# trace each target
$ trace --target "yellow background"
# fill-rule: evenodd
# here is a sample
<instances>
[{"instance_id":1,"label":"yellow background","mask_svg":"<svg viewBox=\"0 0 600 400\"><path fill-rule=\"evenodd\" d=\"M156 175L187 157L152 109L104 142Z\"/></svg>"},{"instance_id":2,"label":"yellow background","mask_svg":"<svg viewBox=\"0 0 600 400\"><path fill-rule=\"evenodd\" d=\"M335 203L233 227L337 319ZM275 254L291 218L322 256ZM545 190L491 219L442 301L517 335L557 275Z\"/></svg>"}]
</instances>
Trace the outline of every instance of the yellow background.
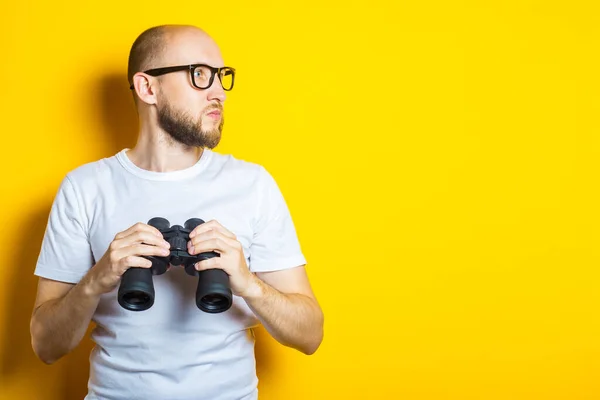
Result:
<instances>
[{"instance_id":1,"label":"yellow background","mask_svg":"<svg viewBox=\"0 0 600 400\"><path fill-rule=\"evenodd\" d=\"M309 265L309 274L326 315L325 341L311 358L276 344L263 330L259 335L258 354L261 399L600 399L599 232L600 8L592 1L350 1L254 2L84 1L47 2L39 1L3 1L0 19L0 108L2 139L0 319L0 399L82 399L86 389L89 338L72 354L51 367L38 362L30 349L28 323L35 290L33 271L50 206L61 179L70 169L134 145L137 125L125 73L129 46L141 30L160 23L192 23L206 28L220 44L227 63L237 68L236 88L227 98L224 140L216 150L265 165L277 179L291 209Z\"/></svg>"}]
</instances>

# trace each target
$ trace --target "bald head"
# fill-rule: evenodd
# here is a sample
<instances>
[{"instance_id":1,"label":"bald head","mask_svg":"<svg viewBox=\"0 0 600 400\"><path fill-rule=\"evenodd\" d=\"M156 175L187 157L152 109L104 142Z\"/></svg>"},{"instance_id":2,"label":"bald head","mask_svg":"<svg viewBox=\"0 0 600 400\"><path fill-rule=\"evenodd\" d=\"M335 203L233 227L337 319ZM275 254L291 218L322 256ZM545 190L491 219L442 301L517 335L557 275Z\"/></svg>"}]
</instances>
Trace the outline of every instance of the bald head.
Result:
<instances>
[{"instance_id":1,"label":"bald head","mask_svg":"<svg viewBox=\"0 0 600 400\"><path fill-rule=\"evenodd\" d=\"M161 25L147 29L138 36L134 42L131 48L128 61L128 80L131 85L135 73L149 69L170 65L169 58L179 58L177 53L185 51L185 42L195 41L196 43L200 42L209 47L216 47L216 43L210 37L206 32L199 28L191 25Z\"/></svg>"}]
</instances>

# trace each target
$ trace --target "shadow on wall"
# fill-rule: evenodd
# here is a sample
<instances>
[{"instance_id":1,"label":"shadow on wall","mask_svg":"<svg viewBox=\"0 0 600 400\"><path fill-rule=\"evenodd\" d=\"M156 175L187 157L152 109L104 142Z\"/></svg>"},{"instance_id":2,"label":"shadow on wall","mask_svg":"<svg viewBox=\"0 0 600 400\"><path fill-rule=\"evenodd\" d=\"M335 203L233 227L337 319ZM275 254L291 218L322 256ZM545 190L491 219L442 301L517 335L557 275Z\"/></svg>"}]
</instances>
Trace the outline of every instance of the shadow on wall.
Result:
<instances>
[{"instance_id":1,"label":"shadow on wall","mask_svg":"<svg viewBox=\"0 0 600 400\"><path fill-rule=\"evenodd\" d=\"M260 396L260 390L262 385L270 385L271 380L270 377L274 370L271 360L273 359L271 351L274 340L262 325L254 329L256 343L255 344L255 349L257 368L257 374L259 381L259 398Z\"/></svg>"},{"instance_id":2,"label":"shadow on wall","mask_svg":"<svg viewBox=\"0 0 600 400\"><path fill-rule=\"evenodd\" d=\"M5 271L12 274L8 288L9 292L6 297L6 319L2 325L4 339L0 346L0 376L3 381L15 376L19 371L29 370L31 366L35 364L37 359L31 348L29 329L29 323L36 292L36 278L32 274L39 252L39 248L41 244L50 206L47 205L26 215L18 225L28 227L22 230L22 235L16 235L14 243L7 248L19 249L19 260L16 264L17 268L11 268Z\"/></svg>"},{"instance_id":3,"label":"shadow on wall","mask_svg":"<svg viewBox=\"0 0 600 400\"><path fill-rule=\"evenodd\" d=\"M138 118L132 94L125 74L113 73L105 75L100 81L100 86L98 90L97 107L97 118L102 128L103 137L107 142L107 147L109 152L109 156L113 155L124 148L130 148L134 147L137 139L138 127Z\"/></svg>"},{"instance_id":4,"label":"shadow on wall","mask_svg":"<svg viewBox=\"0 0 600 400\"><path fill-rule=\"evenodd\" d=\"M19 225L28 227L21 236L17 236L11 248L19 248L18 268L9 269L12 274L8 287L11 292L6 295L7 312L6 319L2 325L2 336L3 340L0 344L0 381L6 382L19 376L31 376L30 385L38 385L38 374L50 375L62 380L64 384L64 391L56 397L49 393L50 398L61 398L67 400L82 400L87 392L87 383L89 371L89 354L94 344L89 337L92 326L80 344L74 351L51 366L47 366L37 359L31 347L29 324L37 289L37 277L33 275L48 220L51 204L42 204L40 208L24 215ZM106 144L109 157L125 147L134 147L137 137L137 116L131 93L128 88L127 79L124 74L109 74L101 79L97 97L89 99L90 105L101 124L101 135Z\"/></svg>"}]
</instances>

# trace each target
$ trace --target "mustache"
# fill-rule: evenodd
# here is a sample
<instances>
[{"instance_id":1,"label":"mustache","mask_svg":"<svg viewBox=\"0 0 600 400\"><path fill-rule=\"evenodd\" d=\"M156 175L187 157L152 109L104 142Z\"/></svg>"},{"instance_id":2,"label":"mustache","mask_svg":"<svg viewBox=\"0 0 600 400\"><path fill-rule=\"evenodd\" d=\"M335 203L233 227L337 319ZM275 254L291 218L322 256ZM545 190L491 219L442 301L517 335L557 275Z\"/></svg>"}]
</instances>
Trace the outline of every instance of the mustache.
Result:
<instances>
[{"instance_id":1,"label":"mustache","mask_svg":"<svg viewBox=\"0 0 600 400\"><path fill-rule=\"evenodd\" d=\"M209 106L205 109L205 113L209 113L215 111L220 111L222 114L223 110L223 105L220 103L216 103L216 104Z\"/></svg>"}]
</instances>

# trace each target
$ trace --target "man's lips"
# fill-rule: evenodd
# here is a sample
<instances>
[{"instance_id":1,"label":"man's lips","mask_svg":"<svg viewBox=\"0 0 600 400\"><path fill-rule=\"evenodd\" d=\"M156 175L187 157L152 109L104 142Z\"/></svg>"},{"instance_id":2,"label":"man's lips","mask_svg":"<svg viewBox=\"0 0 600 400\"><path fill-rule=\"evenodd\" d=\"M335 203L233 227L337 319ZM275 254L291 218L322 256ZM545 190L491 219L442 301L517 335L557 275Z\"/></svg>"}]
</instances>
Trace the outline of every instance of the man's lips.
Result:
<instances>
[{"instance_id":1,"label":"man's lips","mask_svg":"<svg viewBox=\"0 0 600 400\"><path fill-rule=\"evenodd\" d=\"M208 113L207 115L213 118L220 118L221 116L221 111L217 110L216 110Z\"/></svg>"}]
</instances>

